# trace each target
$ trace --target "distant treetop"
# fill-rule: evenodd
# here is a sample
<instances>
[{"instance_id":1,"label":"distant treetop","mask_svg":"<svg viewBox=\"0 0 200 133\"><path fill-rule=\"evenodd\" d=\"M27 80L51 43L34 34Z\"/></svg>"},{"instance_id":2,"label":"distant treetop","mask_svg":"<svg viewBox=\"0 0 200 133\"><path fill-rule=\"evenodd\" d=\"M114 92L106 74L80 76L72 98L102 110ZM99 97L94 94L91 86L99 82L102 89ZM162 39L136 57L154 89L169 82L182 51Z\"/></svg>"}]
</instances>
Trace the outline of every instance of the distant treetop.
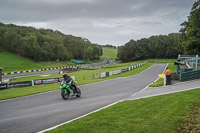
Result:
<instances>
[{"instance_id":1,"label":"distant treetop","mask_svg":"<svg viewBox=\"0 0 200 133\"><path fill-rule=\"evenodd\" d=\"M117 47L112 45L106 44L108 45L101 45L101 47L113 48L116 49Z\"/></svg>"}]
</instances>

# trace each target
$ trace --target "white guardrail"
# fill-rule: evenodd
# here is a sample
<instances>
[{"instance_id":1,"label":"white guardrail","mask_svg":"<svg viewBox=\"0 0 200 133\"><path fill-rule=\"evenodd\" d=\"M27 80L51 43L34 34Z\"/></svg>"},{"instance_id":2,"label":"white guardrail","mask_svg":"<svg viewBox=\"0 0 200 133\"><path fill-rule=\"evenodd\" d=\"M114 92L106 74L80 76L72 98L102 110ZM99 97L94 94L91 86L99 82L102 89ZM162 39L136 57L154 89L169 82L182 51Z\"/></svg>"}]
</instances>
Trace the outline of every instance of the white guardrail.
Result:
<instances>
[{"instance_id":1,"label":"white guardrail","mask_svg":"<svg viewBox=\"0 0 200 133\"><path fill-rule=\"evenodd\" d=\"M146 64L148 62L144 62L130 67L128 68L123 69L114 71L106 72L101 73L101 78L103 78L114 75L119 74L123 72L126 72L134 69L142 66Z\"/></svg>"}]
</instances>

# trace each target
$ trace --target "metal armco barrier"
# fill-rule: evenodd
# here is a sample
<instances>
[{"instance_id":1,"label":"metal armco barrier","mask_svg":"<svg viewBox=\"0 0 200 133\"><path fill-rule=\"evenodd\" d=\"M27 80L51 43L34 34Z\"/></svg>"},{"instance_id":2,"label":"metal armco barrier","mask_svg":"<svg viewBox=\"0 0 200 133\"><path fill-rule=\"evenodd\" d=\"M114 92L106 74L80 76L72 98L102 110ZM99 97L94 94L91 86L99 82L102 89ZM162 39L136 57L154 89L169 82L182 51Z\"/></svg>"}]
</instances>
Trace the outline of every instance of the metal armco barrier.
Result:
<instances>
[{"instance_id":1,"label":"metal armco barrier","mask_svg":"<svg viewBox=\"0 0 200 133\"><path fill-rule=\"evenodd\" d=\"M182 72L180 75L180 81L184 81L197 79L200 78L200 70L198 70L194 71Z\"/></svg>"},{"instance_id":2,"label":"metal armco barrier","mask_svg":"<svg viewBox=\"0 0 200 133\"><path fill-rule=\"evenodd\" d=\"M43 84L43 80L34 80L33 83L33 85L39 85Z\"/></svg>"},{"instance_id":3,"label":"metal armco barrier","mask_svg":"<svg viewBox=\"0 0 200 133\"><path fill-rule=\"evenodd\" d=\"M0 90L7 89L8 88L8 84L0 84Z\"/></svg>"},{"instance_id":4,"label":"metal armco barrier","mask_svg":"<svg viewBox=\"0 0 200 133\"><path fill-rule=\"evenodd\" d=\"M101 73L101 78L103 78L117 74L129 71L142 66L146 64L148 62L143 62L143 63L132 66L131 67L119 70L109 72L105 72Z\"/></svg>"},{"instance_id":5,"label":"metal armco barrier","mask_svg":"<svg viewBox=\"0 0 200 133\"><path fill-rule=\"evenodd\" d=\"M36 70L32 70L20 71L14 72L4 73L1 75L6 75L17 74L24 73L37 72L45 71L52 70L61 69L69 67L69 66L62 66L64 67L60 67L48 68L40 69ZM71 66L72 67L76 67L79 65L75 66Z\"/></svg>"},{"instance_id":6,"label":"metal armco barrier","mask_svg":"<svg viewBox=\"0 0 200 133\"><path fill-rule=\"evenodd\" d=\"M47 84L56 83L58 82L58 78L53 78L51 79L46 79L42 80L43 82L43 84Z\"/></svg>"},{"instance_id":7,"label":"metal armco barrier","mask_svg":"<svg viewBox=\"0 0 200 133\"><path fill-rule=\"evenodd\" d=\"M129 70L127 69L121 69L121 72L127 72Z\"/></svg>"},{"instance_id":8,"label":"metal armco barrier","mask_svg":"<svg viewBox=\"0 0 200 133\"><path fill-rule=\"evenodd\" d=\"M16 88L23 87L32 86L32 81L24 81L22 82L17 82L9 83L7 84L7 88Z\"/></svg>"},{"instance_id":9,"label":"metal armco barrier","mask_svg":"<svg viewBox=\"0 0 200 133\"><path fill-rule=\"evenodd\" d=\"M32 86L45 84L49 84L61 82L65 79L61 77L62 78L57 78L43 79L28 81L17 82L9 83L4 83L0 84L0 90L7 89L16 88L23 87ZM71 76L73 80L74 79L75 81L75 76Z\"/></svg>"},{"instance_id":10,"label":"metal armco barrier","mask_svg":"<svg viewBox=\"0 0 200 133\"><path fill-rule=\"evenodd\" d=\"M101 68L106 65L108 65L107 61L103 61L103 62L88 64L77 65L71 66L65 66L59 67L47 68L35 70L18 71L16 72L2 73L2 75L5 75L3 76L7 75L18 74L23 73L38 72L45 71L54 70L68 68L74 68L89 69L97 69Z\"/></svg>"}]
</instances>

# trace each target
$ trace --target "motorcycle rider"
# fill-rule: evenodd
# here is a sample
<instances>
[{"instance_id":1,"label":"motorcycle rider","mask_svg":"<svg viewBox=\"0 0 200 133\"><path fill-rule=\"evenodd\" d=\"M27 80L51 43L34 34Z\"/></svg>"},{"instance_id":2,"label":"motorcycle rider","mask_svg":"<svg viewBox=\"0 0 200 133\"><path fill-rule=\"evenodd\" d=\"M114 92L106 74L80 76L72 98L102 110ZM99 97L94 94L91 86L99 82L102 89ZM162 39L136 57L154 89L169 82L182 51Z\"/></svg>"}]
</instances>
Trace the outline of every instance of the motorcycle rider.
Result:
<instances>
[{"instance_id":1,"label":"motorcycle rider","mask_svg":"<svg viewBox=\"0 0 200 133\"><path fill-rule=\"evenodd\" d=\"M68 75L66 73L63 75L64 80L70 87L71 90L73 88L70 86L73 86L75 88L74 91L75 94L77 92L77 88L76 87L73 83L73 79ZM70 93L73 92L72 90L70 92Z\"/></svg>"}]
</instances>

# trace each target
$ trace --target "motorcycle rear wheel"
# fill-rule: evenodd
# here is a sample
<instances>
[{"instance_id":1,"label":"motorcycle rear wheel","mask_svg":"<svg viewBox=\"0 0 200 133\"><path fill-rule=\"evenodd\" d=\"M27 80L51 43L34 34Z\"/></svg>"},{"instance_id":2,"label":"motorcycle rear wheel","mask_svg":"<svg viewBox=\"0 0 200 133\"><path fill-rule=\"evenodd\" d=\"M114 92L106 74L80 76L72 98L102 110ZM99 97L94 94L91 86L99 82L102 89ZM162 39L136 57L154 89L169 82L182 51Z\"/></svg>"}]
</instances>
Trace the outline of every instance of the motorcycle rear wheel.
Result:
<instances>
[{"instance_id":1,"label":"motorcycle rear wheel","mask_svg":"<svg viewBox=\"0 0 200 133\"><path fill-rule=\"evenodd\" d=\"M62 90L61 93L62 98L65 100L67 100L69 97L69 95L68 90L66 94L64 90Z\"/></svg>"}]
</instances>

